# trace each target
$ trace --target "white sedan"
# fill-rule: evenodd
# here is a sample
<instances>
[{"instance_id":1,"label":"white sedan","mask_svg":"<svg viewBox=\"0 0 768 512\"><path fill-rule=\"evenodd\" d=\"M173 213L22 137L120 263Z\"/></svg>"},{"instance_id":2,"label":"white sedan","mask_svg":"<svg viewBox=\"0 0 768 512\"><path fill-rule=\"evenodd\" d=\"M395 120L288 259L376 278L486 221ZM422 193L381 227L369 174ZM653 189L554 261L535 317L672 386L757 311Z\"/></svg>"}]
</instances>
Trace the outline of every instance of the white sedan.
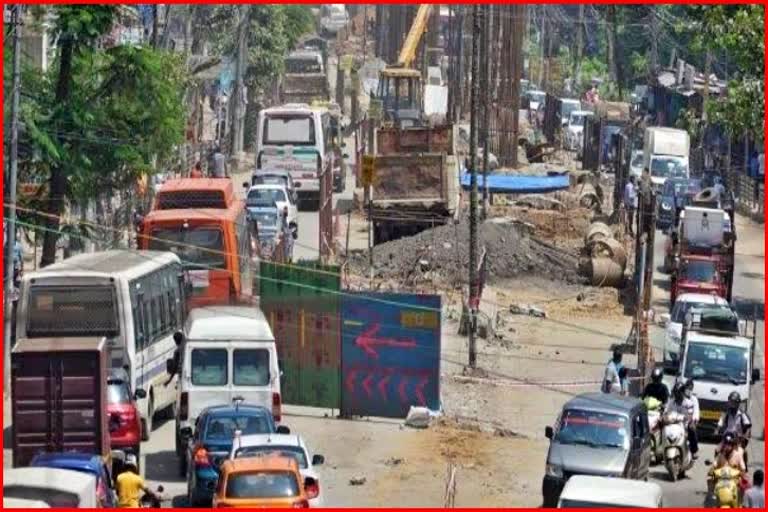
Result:
<instances>
[{"instance_id":1,"label":"white sedan","mask_svg":"<svg viewBox=\"0 0 768 512\"><path fill-rule=\"evenodd\" d=\"M253 434L255 435L235 436L229 459L253 457L278 454L282 456L291 457L297 461L301 474L305 478L313 478L317 483L315 489L308 489L308 493L310 508L323 507L323 499L319 476L316 471L315 467L324 464L324 457L318 454L312 455L303 439L299 435L287 434Z\"/></svg>"},{"instance_id":2,"label":"white sedan","mask_svg":"<svg viewBox=\"0 0 768 512\"><path fill-rule=\"evenodd\" d=\"M298 208L293 196L286 190L285 186L277 183L267 183L265 184L258 184L249 188L246 199L246 203L251 202L272 201L278 206L278 211L282 213L287 206L288 212L288 226L298 235Z\"/></svg>"},{"instance_id":3,"label":"white sedan","mask_svg":"<svg viewBox=\"0 0 768 512\"><path fill-rule=\"evenodd\" d=\"M679 363L679 358L682 342L681 337L686 314L693 308L700 309L730 309L728 302L719 296L693 293L678 295L672 310L670 314L661 315L662 323L666 324L665 329L665 345L663 353L664 362L664 366L668 368L675 368Z\"/></svg>"}]
</instances>

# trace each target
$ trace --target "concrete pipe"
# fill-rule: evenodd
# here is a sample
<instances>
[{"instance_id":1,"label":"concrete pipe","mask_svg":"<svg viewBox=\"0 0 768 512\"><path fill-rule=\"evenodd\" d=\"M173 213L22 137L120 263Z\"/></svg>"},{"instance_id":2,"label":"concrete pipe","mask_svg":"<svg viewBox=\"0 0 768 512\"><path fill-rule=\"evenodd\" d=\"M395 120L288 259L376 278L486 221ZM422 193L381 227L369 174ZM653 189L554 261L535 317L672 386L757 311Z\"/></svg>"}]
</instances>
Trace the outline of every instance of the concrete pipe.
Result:
<instances>
[{"instance_id":1,"label":"concrete pipe","mask_svg":"<svg viewBox=\"0 0 768 512\"><path fill-rule=\"evenodd\" d=\"M593 241L608 238L613 238L613 233L610 227L606 224L602 222L593 222L589 227L586 234L585 239L585 245L589 245Z\"/></svg>"},{"instance_id":2,"label":"concrete pipe","mask_svg":"<svg viewBox=\"0 0 768 512\"><path fill-rule=\"evenodd\" d=\"M599 238L601 239L592 240L588 246L591 256L594 258L606 257L612 260L624 269L627 263L627 257L626 252L622 244L613 238Z\"/></svg>"},{"instance_id":3,"label":"concrete pipe","mask_svg":"<svg viewBox=\"0 0 768 512\"><path fill-rule=\"evenodd\" d=\"M586 183L580 187L579 198L579 205L582 207L591 209L597 211L601 211L601 205L600 198L595 188L592 184Z\"/></svg>"},{"instance_id":4,"label":"concrete pipe","mask_svg":"<svg viewBox=\"0 0 768 512\"><path fill-rule=\"evenodd\" d=\"M594 286L611 287L618 288L622 285L624 274L624 268L611 259L599 257L601 258L592 258L591 263L591 284Z\"/></svg>"}]
</instances>

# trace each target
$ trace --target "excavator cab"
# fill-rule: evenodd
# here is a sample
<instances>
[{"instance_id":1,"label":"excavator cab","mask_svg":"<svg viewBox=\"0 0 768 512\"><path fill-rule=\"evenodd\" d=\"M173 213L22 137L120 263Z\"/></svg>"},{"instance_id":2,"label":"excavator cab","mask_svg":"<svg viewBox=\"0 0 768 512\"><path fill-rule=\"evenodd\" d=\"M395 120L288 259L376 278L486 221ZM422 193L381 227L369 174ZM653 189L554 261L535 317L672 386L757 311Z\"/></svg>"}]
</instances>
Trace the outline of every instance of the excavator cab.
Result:
<instances>
[{"instance_id":1,"label":"excavator cab","mask_svg":"<svg viewBox=\"0 0 768 512\"><path fill-rule=\"evenodd\" d=\"M381 73L378 91L378 96L382 103L385 120L393 123L402 128L413 126L418 126L422 125L421 106L422 91L421 74L418 70L403 68L386 68Z\"/></svg>"}]
</instances>

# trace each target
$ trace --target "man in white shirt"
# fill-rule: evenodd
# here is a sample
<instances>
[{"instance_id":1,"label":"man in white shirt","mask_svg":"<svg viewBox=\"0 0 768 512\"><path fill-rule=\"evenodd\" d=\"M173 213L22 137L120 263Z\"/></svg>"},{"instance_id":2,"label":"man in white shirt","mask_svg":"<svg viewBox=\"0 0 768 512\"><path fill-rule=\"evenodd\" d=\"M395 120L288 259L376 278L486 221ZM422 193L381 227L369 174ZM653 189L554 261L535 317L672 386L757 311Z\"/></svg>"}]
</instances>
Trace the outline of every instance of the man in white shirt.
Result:
<instances>
[{"instance_id":1,"label":"man in white shirt","mask_svg":"<svg viewBox=\"0 0 768 512\"><path fill-rule=\"evenodd\" d=\"M696 428L700 418L700 411L698 398L693 393L694 383L692 379L688 379L683 382L685 399L686 397L688 407L690 420L688 428L688 439L691 452L693 459L698 459L698 440Z\"/></svg>"},{"instance_id":2,"label":"man in white shirt","mask_svg":"<svg viewBox=\"0 0 768 512\"><path fill-rule=\"evenodd\" d=\"M634 236L633 226L635 218L635 214L638 204L636 181L635 176L630 176L625 186L623 199L625 210L627 230L630 235Z\"/></svg>"}]
</instances>

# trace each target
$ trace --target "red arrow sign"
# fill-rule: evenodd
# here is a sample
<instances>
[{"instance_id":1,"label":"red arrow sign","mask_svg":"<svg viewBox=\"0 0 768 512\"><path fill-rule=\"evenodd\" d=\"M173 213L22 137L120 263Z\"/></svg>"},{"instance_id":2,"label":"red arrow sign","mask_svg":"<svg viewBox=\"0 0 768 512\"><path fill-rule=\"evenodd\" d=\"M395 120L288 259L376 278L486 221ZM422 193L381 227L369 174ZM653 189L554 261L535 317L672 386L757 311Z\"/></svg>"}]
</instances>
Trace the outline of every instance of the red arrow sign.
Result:
<instances>
[{"instance_id":1,"label":"red arrow sign","mask_svg":"<svg viewBox=\"0 0 768 512\"><path fill-rule=\"evenodd\" d=\"M355 340L355 345L362 349L370 356L378 359L379 355L373 347L378 346L384 346L406 348L412 348L416 347L416 342L412 339L405 339L399 340L392 338L379 338L374 335L380 330L380 324L372 324L370 328L358 336Z\"/></svg>"},{"instance_id":2,"label":"red arrow sign","mask_svg":"<svg viewBox=\"0 0 768 512\"><path fill-rule=\"evenodd\" d=\"M374 375L370 374L362 381L362 386L368 397L369 398L371 398L372 394L371 389L370 387L372 382L373 376Z\"/></svg>"},{"instance_id":3,"label":"red arrow sign","mask_svg":"<svg viewBox=\"0 0 768 512\"><path fill-rule=\"evenodd\" d=\"M425 398L423 394L423 389L429 381L429 377L423 377L415 388L415 394L421 406L425 406L426 404Z\"/></svg>"},{"instance_id":4,"label":"red arrow sign","mask_svg":"<svg viewBox=\"0 0 768 512\"><path fill-rule=\"evenodd\" d=\"M355 380L355 379L357 372L353 370L351 371L350 371L345 382L346 387L350 394L354 393L355 386L354 388Z\"/></svg>"},{"instance_id":5,"label":"red arrow sign","mask_svg":"<svg viewBox=\"0 0 768 512\"><path fill-rule=\"evenodd\" d=\"M390 375L388 375L383 378L382 378L377 387L384 401L387 401L387 398L386 387L390 379Z\"/></svg>"},{"instance_id":6,"label":"red arrow sign","mask_svg":"<svg viewBox=\"0 0 768 512\"><path fill-rule=\"evenodd\" d=\"M401 401L401 403L407 403L408 401L408 397L406 392L407 382L407 378L405 377L401 377L401 382L399 386L398 387L398 391Z\"/></svg>"}]
</instances>

